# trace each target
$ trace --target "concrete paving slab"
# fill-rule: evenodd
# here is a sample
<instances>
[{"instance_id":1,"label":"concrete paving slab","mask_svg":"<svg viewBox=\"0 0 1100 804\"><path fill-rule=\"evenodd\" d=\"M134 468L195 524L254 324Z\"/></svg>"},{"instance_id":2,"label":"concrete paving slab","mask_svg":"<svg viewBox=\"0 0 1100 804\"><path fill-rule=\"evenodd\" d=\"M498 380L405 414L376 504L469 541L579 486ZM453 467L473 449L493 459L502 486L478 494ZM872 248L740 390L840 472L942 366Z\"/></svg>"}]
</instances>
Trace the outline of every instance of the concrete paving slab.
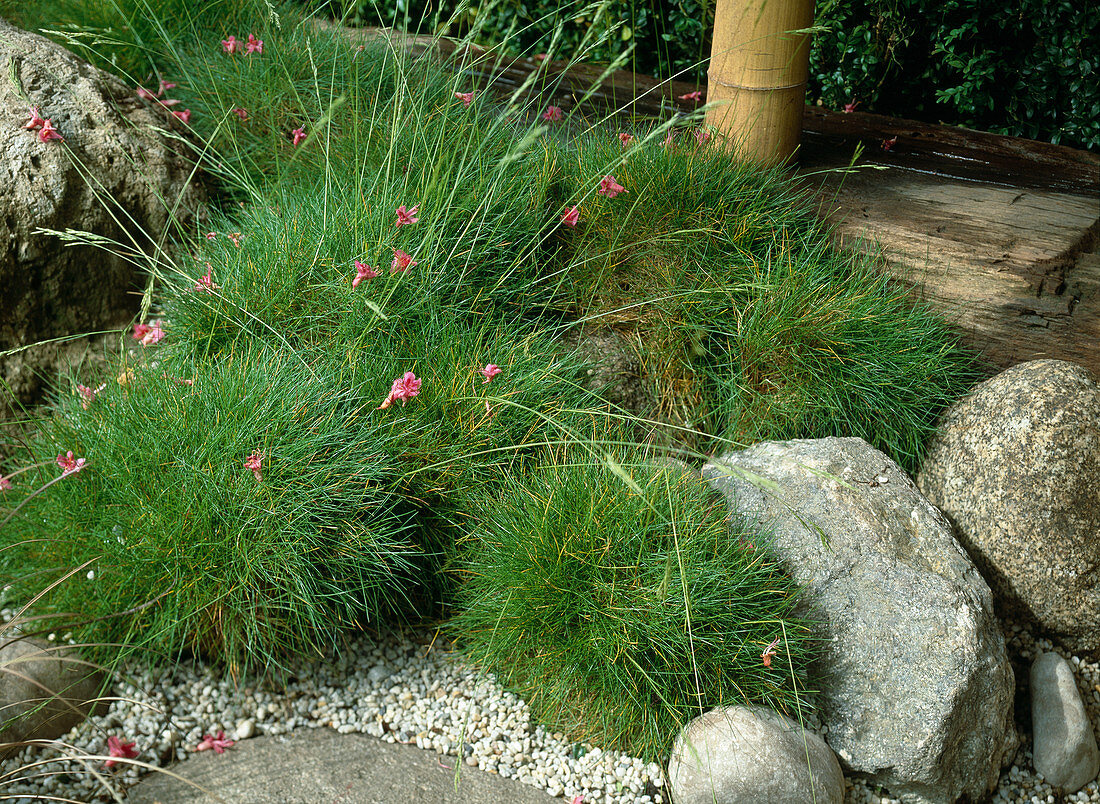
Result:
<instances>
[{"instance_id":1,"label":"concrete paving slab","mask_svg":"<svg viewBox=\"0 0 1100 804\"><path fill-rule=\"evenodd\" d=\"M300 730L286 736L268 736L241 741L220 755L205 751L169 768L182 779L155 772L130 790L125 800L130 804L197 804L223 801L232 804L474 804L561 804L561 800L529 785L460 764L461 771L456 783L454 766L459 760L410 746L387 743L364 734L341 734L331 729Z\"/></svg>"}]
</instances>

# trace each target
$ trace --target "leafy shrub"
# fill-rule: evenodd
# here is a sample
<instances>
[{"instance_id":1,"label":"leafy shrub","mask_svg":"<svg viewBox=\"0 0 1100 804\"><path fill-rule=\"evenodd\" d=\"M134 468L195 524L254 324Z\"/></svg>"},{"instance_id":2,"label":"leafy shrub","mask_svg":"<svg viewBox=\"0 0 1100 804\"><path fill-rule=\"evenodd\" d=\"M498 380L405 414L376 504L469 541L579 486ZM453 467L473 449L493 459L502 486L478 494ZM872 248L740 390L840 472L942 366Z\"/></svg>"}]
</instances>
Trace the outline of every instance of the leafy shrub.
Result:
<instances>
[{"instance_id":1,"label":"leafy shrub","mask_svg":"<svg viewBox=\"0 0 1100 804\"><path fill-rule=\"evenodd\" d=\"M836 110L857 99L861 110L957 125L1093 149L1100 145L1100 17L1089 5L1060 0L1019 0L1007 5L984 0L930 3L926 0L835 0L817 5L816 24L824 29L814 35L808 97ZM705 84L714 12L713 0L648 0L565 6L541 0L506 0L481 7L479 39L488 45L504 42L511 52L526 54L547 50L557 36L557 57L609 63L633 48L626 63L635 72ZM417 3L389 6L370 0L330 4L335 13L348 13L351 22L365 25L418 23L425 9ZM445 3L432 20L440 28L458 3ZM602 41L580 54L584 37L610 31ZM471 11L451 33L470 26Z\"/></svg>"},{"instance_id":2,"label":"leafy shrub","mask_svg":"<svg viewBox=\"0 0 1100 804\"><path fill-rule=\"evenodd\" d=\"M1006 134L1096 149L1100 144L1100 17L1089 6L1061 0L1018 0L1010 4L956 0L931 4L921 0L837 0L818 8L819 21L830 29L816 36L811 58L811 94L835 109L857 99L865 110L949 123Z\"/></svg>"},{"instance_id":3,"label":"leafy shrub","mask_svg":"<svg viewBox=\"0 0 1100 804\"><path fill-rule=\"evenodd\" d=\"M791 615L796 589L766 549L766 538L725 521L725 511L701 478L679 468L642 463L617 470L578 451L525 477L513 477L502 494L476 496L469 502L470 537L459 569L467 579L459 591L460 610L450 626L466 653L526 699L537 719L573 736L657 759L687 721L712 707L758 701L787 710L804 704L798 691L809 646L808 630ZM776 638L779 642L766 668L761 654Z\"/></svg>"}]
</instances>

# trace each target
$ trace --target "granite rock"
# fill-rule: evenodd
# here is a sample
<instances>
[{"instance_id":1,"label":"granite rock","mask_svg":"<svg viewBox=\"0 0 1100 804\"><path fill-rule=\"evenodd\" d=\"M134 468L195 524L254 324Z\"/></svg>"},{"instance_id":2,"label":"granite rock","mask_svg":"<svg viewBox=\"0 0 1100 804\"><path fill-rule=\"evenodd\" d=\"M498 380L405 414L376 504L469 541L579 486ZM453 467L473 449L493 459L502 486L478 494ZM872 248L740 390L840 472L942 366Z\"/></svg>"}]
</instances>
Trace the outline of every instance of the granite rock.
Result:
<instances>
[{"instance_id":1,"label":"granite rock","mask_svg":"<svg viewBox=\"0 0 1100 804\"><path fill-rule=\"evenodd\" d=\"M951 519L960 540L992 587L1000 614L1030 618L1075 653L1096 656L1100 647L1100 520L1100 388L1087 369L1061 360L1038 360L1017 365L984 382L945 412L929 446L917 481L921 491Z\"/></svg>"},{"instance_id":2,"label":"granite rock","mask_svg":"<svg viewBox=\"0 0 1100 804\"><path fill-rule=\"evenodd\" d=\"M758 804L763 801L772 804L842 804L844 796L844 781L841 769L833 752L819 736L780 714L761 707L732 706L713 710L691 721L676 738L669 760L668 777L676 804Z\"/></svg>"},{"instance_id":3,"label":"granite rock","mask_svg":"<svg viewBox=\"0 0 1100 804\"><path fill-rule=\"evenodd\" d=\"M821 653L810 669L820 693L818 704L825 738L843 764L904 801L925 804L950 804L964 797L978 801L995 788L1001 768L1011 760L1019 743L1013 723L1014 678L987 585L954 537L950 525L892 460L857 437L761 443L710 462L703 473L742 515L758 519L770 532L769 541L803 589L800 615L816 623Z\"/></svg>"}]
</instances>

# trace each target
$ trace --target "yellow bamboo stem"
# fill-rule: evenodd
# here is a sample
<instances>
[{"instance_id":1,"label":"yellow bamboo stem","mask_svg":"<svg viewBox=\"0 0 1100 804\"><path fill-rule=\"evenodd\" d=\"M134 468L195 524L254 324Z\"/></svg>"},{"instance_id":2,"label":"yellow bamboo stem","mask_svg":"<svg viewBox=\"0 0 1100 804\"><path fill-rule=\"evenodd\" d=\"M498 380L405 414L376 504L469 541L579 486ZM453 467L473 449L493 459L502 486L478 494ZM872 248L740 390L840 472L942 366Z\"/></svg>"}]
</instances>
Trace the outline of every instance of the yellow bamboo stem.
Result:
<instances>
[{"instance_id":1,"label":"yellow bamboo stem","mask_svg":"<svg viewBox=\"0 0 1100 804\"><path fill-rule=\"evenodd\" d=\"M809 28L813 23L813 0L717 0L707 96L708 103L718 103L707 111L706 122L719 132L719 142L743 159L768 165L786 162L793 156L800 142L810 46L809 34L792 32Z\"/></svg>"}]
</instances>

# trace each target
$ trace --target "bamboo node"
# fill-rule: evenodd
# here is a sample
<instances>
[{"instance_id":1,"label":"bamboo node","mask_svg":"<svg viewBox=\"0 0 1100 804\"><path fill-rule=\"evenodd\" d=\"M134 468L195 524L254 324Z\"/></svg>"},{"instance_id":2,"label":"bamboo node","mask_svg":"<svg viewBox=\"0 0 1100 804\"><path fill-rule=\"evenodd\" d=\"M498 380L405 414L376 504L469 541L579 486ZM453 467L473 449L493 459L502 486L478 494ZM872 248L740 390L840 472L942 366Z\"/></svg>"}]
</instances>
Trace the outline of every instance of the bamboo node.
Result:
<instances>
[{"instance_id":1,"label":"bamboo node","mask_svg":"<svg viewBox=\"0 0 1100 804\"><path fill-rule=\"evenodd\" d=\"M708 80L717 85L727 88L751 91L774 91L800 88L806 86L806 81L785 85L763 87L755 86L750 86L726 82L716 77L708 71Z\"/></svg>"}]
</instances>

